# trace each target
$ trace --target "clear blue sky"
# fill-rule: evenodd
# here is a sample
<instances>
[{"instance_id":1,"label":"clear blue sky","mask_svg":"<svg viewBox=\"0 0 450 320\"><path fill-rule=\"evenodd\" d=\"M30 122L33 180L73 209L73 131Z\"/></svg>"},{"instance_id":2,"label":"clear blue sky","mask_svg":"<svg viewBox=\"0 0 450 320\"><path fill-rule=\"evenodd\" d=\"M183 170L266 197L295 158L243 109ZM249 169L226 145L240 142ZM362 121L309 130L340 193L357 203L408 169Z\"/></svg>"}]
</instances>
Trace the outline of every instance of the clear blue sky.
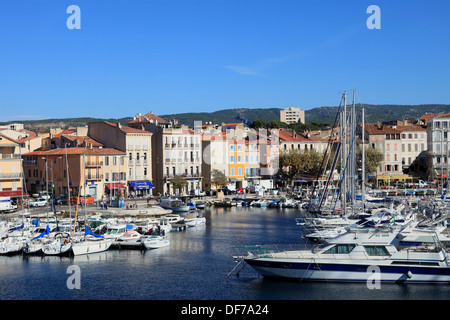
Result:
<instances>
[{"instance_id":1,"label":"clear blue sky","mask_svg":"<svg viewBox=\"0 0 450 320\"><path fill-rule=\"evenodd\" d=\"M450 0L427 0L417 1L395 0L157 0L26 0L14 1L0 0L0 109L0 121L90 116L118 118L151 111L157 114L209 111L243 107L287 107L292 105L305 109L323 106L338 105L343 91L357 90L357 102L377 104L413 104L450 103ZM81 30L70 30L66 27L67 7L73 4L81 8ZM369 30L366 25L368 5L377 4L381 10L381 30Z\"/></svg>"}]
</instances>

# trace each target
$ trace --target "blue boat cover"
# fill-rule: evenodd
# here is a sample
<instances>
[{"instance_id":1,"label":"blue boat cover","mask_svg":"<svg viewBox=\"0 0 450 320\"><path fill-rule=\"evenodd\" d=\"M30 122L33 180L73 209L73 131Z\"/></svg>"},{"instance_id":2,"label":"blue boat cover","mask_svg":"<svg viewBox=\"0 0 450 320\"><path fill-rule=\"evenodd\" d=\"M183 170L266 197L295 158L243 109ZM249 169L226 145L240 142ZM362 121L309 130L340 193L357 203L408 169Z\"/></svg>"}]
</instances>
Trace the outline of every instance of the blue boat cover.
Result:
<instances>
[{"instance_id":1,"label":"blue boat cover","mask_svg":"<svg viewBox=\"0 0 450 320\"><path fill-rule=\"evenodd\" d=\"M95 233L88 229L90 228L86 227L85 228L85 235L91 235L98 238L104 238L104 237Z\"/></svg>"},{"instance_id":2,"label":"blue boat cover","mask_svg":"<svg viewBox=\"0 0 450 320\"><path fill-rule=\"evenodd\" d=\"M49 234L49 228L48 224L45 231L44 231L39 235L31 239L30 241L32 241L39 238L43 237L45 235Z\"/></svg>"}]
</instances>

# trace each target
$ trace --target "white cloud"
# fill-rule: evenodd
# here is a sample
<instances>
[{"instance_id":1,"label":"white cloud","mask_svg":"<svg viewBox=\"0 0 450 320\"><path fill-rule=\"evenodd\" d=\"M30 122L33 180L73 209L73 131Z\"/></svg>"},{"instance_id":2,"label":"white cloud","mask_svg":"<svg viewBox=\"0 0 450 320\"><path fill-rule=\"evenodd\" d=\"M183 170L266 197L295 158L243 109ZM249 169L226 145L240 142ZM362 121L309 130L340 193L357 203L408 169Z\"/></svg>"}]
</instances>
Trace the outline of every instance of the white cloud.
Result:
<instances>
[{"instance_id":1,"label":"white cloud","mask_svg":"<svg viewBox=\"0 0 450 320\"><path fill-rule=\"evenodd\" d=\"M226 68L240 74L244 75L263 76L265 75L251 68L242 66L223 66Z\"/></svg>"}]
</instances>

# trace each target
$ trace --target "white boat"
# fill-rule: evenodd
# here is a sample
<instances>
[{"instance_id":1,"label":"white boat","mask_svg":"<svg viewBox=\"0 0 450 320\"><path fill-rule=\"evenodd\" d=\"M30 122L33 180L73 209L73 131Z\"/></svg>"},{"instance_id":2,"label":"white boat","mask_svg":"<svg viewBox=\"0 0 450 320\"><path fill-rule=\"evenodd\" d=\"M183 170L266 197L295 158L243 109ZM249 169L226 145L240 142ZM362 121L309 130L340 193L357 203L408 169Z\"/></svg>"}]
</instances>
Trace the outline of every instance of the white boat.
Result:
<instances>
[{"instance_id":1,"label":"white boat","mask_svg":"<svg viewBox=\"0 0 450 320\"><path fill-rule=\"evenodd\" d=\"M146 249L156 249L165 247L170 245L170 241L167 237L163 236L152 236L145 238L143 241L143 243Z\"/></svg>"},{"instance_id":2,"label":"white boat","mask_svg":"<svg viewBox=\"0 0 450 320\"><path fill-rule=\"evenodd\" d=\"M267 201L263 199L260 199L251 203L251 206L258 207L267 207Z\"/></svg>"},{"instance_id":3,"label":"white boat","mask_svg":"<svg viewBox=\"0 0 450 320\"><path fill-rule=\"evenodd\" d=\"M200 225L204 225L206 222L206 218L198 216L194 213L190 213L185 217L184 221L186 225L186 226L191 227L199 226Z\"/></svg>"},{"instance_id":4,"label":"white boat","mask_svg":"<svg viewBox=\"0 0 450 320\"><path fill-rule=\"evenodd\" d=\"M21 252L23 249L27 240L27 238L26 237L18 236L9 236L1 241L0 242L0 254L4 255L7 254L12 254Z\"/></svg>"},{"instance_id":5,"label":"white boat","mask_svg":"<svg viewBox=\"0 0 450 320\"><path fill-rule=\"evenodd\" d=\"M109 249L113 242L113 239L106 239L102 236L96 234L88 229L90 228L85 227L85 237L79 237L72 242L72 251L75 256L79 255L90 254L96 253L103 252Z\"/></svg>"},{"instance_id":6,"label":"white boat","mask_svg":"<svg viewBox=\"0 0 450 320\"><path fill-rule=\"evenodd\" d=\"M128 230L127 232L118 238L112 244L116 247L127 247L129 248L142 247L143 245L142 241L143 235L137 231L132 230Z\"/></svg>"},{"instance_id":7,"label":"white boat","mask_svg":"<svg viewBox=\"0 0 450 320\"><path fill-rule=\"evenodd\" d=\"M113 240L109 239L105 239L89 237L85 239L80 239L72 243L72 251L75 256L79 255L96 253L103 252L109 249L112 244Z\"/></svg>"},{"instance_id":8,"label":"white boat","mask_svg":"<svg viewBox=\"0 0 450 320\"><path fill-rule=\"evenodd\" d=\"M35 239L37 240L30 241L25 243L25 245L23 249L23 252L26 254L38 254L43 253L42 250L43 245L45 244L45 240L41 239Z\"/></svg>"},{"instance_id":9,"label":"white boat","mask_svg":"<svg viewBox=\"0 0 450 320\"><path fill-rule=\"evenodd\" d=\"M159 234L164 235L168 235L172 229L172 225L167 218L160 218L156 224L154 224L154 229L156 229L156 233Z\"/></svg>"},{"instance_id":10,"label":"white boat","mask_svg":"<svg viewBox=\"0 0 450 320\"><path fill-rule=\"evenodd\" d=\"M414 247L400 247L398 232L349 232L316 249L258 253L249 253L242 259L264 277L275 277L308 281L364 282L368 283L374 279L380 282L411 283L450 283L450 268L446 252L440 246Z\"/></svg>"},{"instance_id":11,"label":"white boat","mask_svg":"<svg viewBox=\"0 0 450 320\"><path fill-rule=\"evenodd\" d=\"M197 218L185 219L185 224L189 227L193 227L201 225L204 225L206 222L206 218L202 217L195 217Z\"/></svg>"},{"instance_id":12,"label":"white boat","mask_svg":"<svg viewBox=\"0 0 450 320\"><path fill-rule=\"evenodd\" d=\"M70 240L70 235L67 233L56 233L51 239L42 246L42 250L45 255L61 255L70 253L71 245L72 247Z\"/></svg>"},{"instance_id":13,"label":"white boat","mask_svg":"<svg viewBox=\"0 0 450 320\"><path fill-rule=\"evenodd\" d=\"M176 198L174 199L169 198L165 198L160 200L159 204L162 208L174 211L175 212L186 212L192 209L190 206L184 204L181 200Z\"/></svg>"},{"instance_id":14,"label":"white boat","mask_svg":"<svg viewBox=\"0 0 450 320\"><path fill-rule=\"evenodd\" d=\"M105 239L110 239L115 240L119 238L125 234L127 230L127 224L123 224L122 223L118 224L108 225L106 231L103 235Z\"/></svg>"}]
</instances>

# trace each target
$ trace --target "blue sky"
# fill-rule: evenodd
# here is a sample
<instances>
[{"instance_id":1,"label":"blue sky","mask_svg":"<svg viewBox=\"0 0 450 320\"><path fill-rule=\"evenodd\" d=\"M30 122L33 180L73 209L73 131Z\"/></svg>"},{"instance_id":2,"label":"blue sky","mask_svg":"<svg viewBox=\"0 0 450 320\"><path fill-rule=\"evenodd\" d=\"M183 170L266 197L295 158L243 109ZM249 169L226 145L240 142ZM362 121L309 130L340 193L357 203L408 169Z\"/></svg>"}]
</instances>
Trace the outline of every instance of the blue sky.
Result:
<instances>
[{"instance_id":1,"label":"blue sky","mask_svg":"<svg viewBox=\"0 0 450 320\"><path fill-rule=\"evenodd\" d=\"M287 107L292 105L305 109L326 106L338 105L343 91L357 90L357 102L376 104L450 104L450 2L446 0L407 1L403 0L304 0L72 0L0 0L0 88L0 121L91 116L119 118L152 111L157 114L188 112L207 112L228 108ZM70 30L66 27L67 7L73 4L81 8L81 30ZM381 10L381 30L369 30L365 22L371 15L365 12L369 5L378 5Z\"/></svg>"}]
</instances>

